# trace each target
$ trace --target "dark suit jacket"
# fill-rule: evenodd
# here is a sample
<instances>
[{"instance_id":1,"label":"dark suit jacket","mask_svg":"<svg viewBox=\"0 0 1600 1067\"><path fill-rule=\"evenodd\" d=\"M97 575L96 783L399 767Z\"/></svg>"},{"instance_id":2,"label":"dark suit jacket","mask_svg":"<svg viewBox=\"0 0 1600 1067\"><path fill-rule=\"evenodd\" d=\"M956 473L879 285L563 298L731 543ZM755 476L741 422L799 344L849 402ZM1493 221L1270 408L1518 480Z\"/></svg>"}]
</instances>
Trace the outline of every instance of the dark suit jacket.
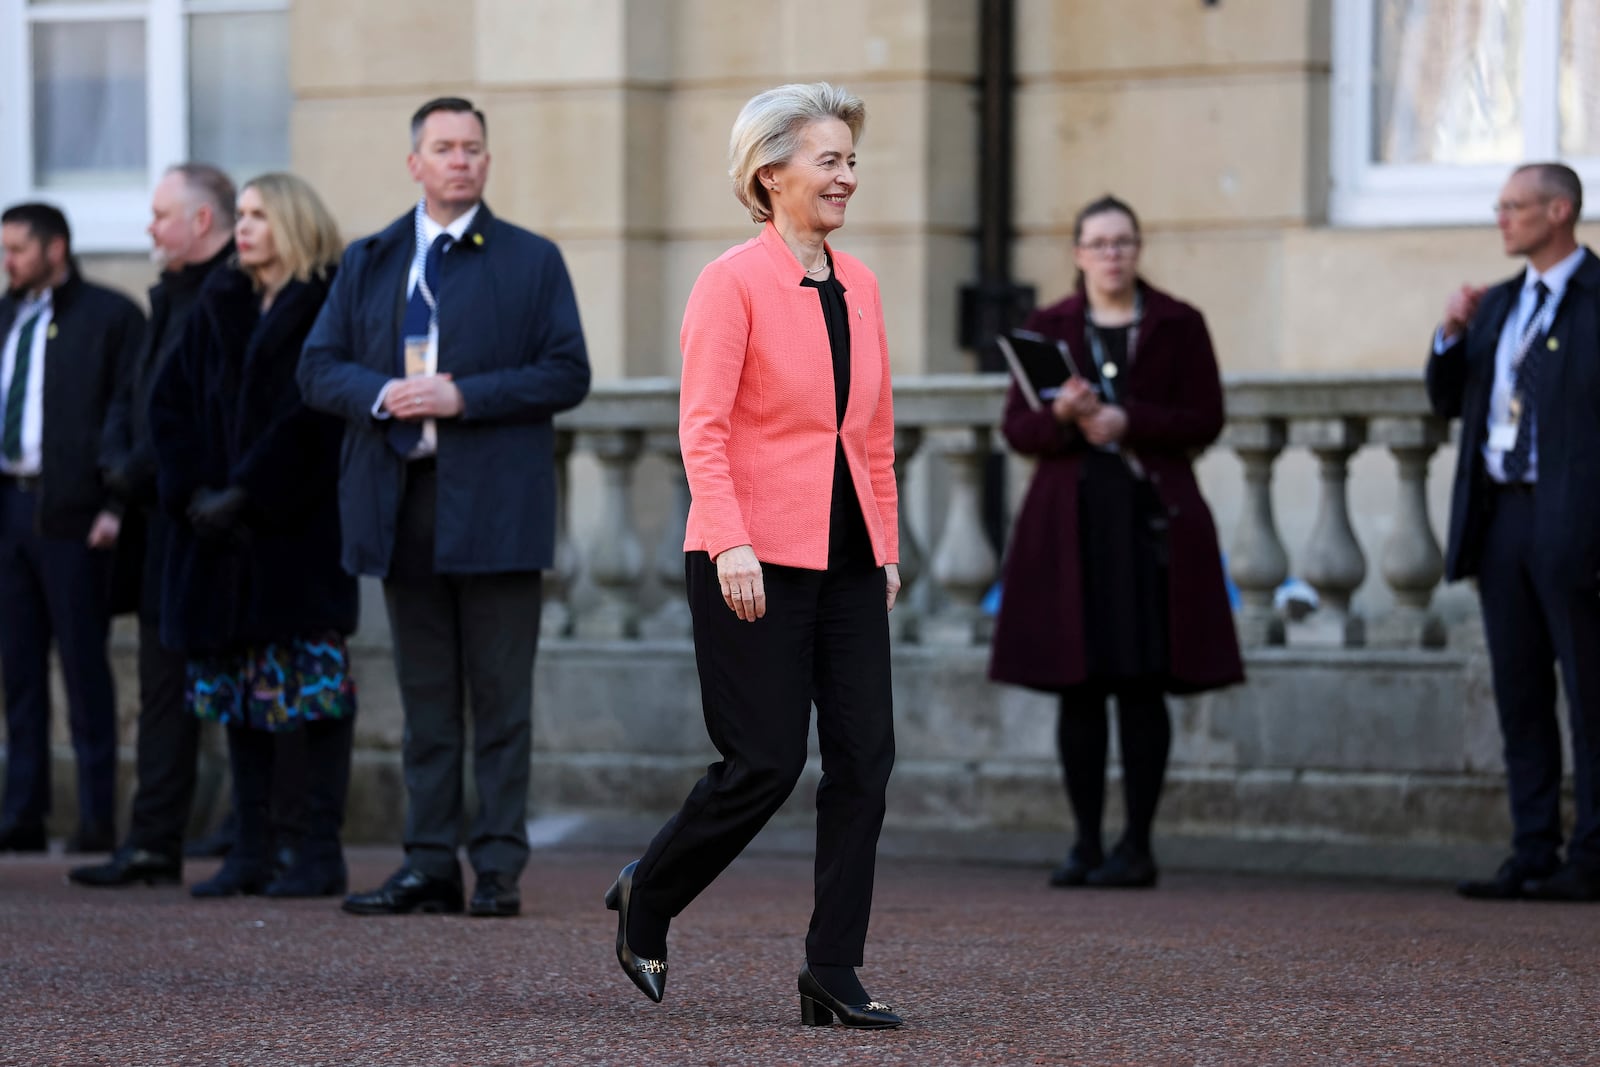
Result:
<instances>
[{"instance_id":1,"label":"dark suit jacket","mask_svg":"<svg viewBox=\"0 0 1600 1067\"><path fill-rule=\"evenodd\" d=\"M52 318L44 353L42 471L37 508L38 531L47 538L86 539L97 513L103 510L120 511L120 505L104 487L99 458L102 428L120 369L131 359L143 333L144 317L136 305L121 293L84 281L74 264L66 281L52 293ZM21 295L13 292L0 299L0 338L9 332L15 320Z\"/></svg>"},{"instance_id":2,"label":"dark suit jacket","mask_svg":"<svg viewBox=\"0 0 1600 1067\"><path fill-rule=\"evenodd\" d=\"M462 415L438 422L438 485L435 566L438 573L524 573L553 565L555 488L552 416L579 403L589 390L590 372L573 289L562 258L554 243L497 218L482 204L469 230L439 265L439 372L450 372L465 401ZM385 382L397 376L406 283L414 252L414 216L410 211L383 231L353 243L303 354L298 379L307 404L346 420L339 483L345 566L351 573L385 575L390 568L406 462L387 444L388 420L374 419L371 409Z\"/></svg>"},{"instance_id":3,"label":"dark suit jacket","mask_svg":"<svg viewBox=\"0 0 1600 1067\"><path fill-rule=\"evenodd\" d=\"M352 633L357 621L357 582L339 566L340 542L336 496L337 458L343 427L338 419L306 408L293 381L301 349L327 294L326 281L289 282L264 316L249 279L235 268L212 272L187 323L184 343L164 368L152 392L149 417L161 505L172 524L163 576L160 620L163 644L191 653L227 650L331 632ZM185 515L196 489L242 487L249 499L235 536L198 537Z\"/></svg>"},{"instance_id":4,"label":"dark suit jacket","mask_svg":"<svg viewBox=\"0 0 1600 1067\"><path fill-rule=\"evenodd\" d=\"M1536 543L1540 546L1538 565L1559 582L1593 588L1600 565L1600 259L1588 249L1568 284L1549 335L1556 347L1543 352L1535 398L1538 491L1535 498ZM1446 565L1447 578L1453 580L1477 575L1489 508L1489 492L1482 454L1499 337L1525 278L1521 273L1487 291L1465 335L1444 352L1430 355L1425 376L1430 401L1437 415L1460 418L1459 452L1451 512Z\"/></svg>"},{"instance_id":5,"label":"dark suit jacket","mask_svg":"<svg viewBox=\"0 0 1600 1067\"><path fill-rule=\"evenodd\" d=\"M1208 331L1199 310L1141 282L1144 309L1134 361L1119 386L1128 424L1123 446L1137 455L1168 514L1169 691L1196 692L1238 683L1244 675L1212 517L1193 474L1190 458L1216 439L1225 424L1224 396ZM1062 426L1048 409L1033 412L1014 384L1008 394L1002 430L1014 450L1039 459L1007 549L1002 602L992 646L990 678L1052 692L1083 682L1086 676L1078 487L1087 443L1075 429ZM1025 326L1052 338L1065 339L1080 360L1087 359L1085 298L1075 295L1031 314Z\"/></svg>"}]
</instances>

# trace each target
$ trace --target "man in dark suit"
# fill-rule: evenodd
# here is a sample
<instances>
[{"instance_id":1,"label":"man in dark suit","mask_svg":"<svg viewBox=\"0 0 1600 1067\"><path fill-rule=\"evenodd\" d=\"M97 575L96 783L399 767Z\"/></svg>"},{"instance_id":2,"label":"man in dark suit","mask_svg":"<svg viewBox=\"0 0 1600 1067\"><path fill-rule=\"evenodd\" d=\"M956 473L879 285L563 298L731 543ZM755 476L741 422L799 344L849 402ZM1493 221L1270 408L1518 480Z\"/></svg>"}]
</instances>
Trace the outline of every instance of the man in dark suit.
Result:
<instances>
[{"instance_id":1,"label":"man in dark suit","mask_svg":"<svg viewBox=\"0 0 1600 1067\"><path fill-rule=\"evenodd\" d=\"M162 275L149 292L150 320L134 359L123 369L109 408L101 440L101 461L107 484L124 508L124 536L118 554L135 556L118 564L138 571L140 708L136 744L137 783L127 838L108 862L72 869L68 878L78 885L105 887L180 882L184 837L195 787L200 723L186 705L186 656L161 644L159 614L163 567L171 531L170 521L157 502L155 464L147 417L151 388L183 339L189 314L204 280L233 254L234 186L225 173L206 163L187 163L169 169L153 191L149 232Z\"/></svg>"},{"instance_id":2,"label":"man in dark suit","mask_svg":"<svg viewBox=\"0 0 1600 1067\"><path fill-rule=\"evenodd\" d=\"M1600 299L1600 260L1575 240L1583 193L1577 174L1560 164L1533 164L1517 169L1503 187L1496 210L1505 252L1526 259L1522 273L1491 288L1464 286L1450 298L1426 371L1432 407L1442 416L1462 418L1450 527L1447 577L1477 577L1506 763L1513 828L1513 852L1492 878L1459 883L1460 895L1480 899L1600 900L1600 520ZM1574 752L1576 819L1562 858L1562 749L1556 709L1556 666L1566 695Z\"/></svg>"},{"instance_id":3,"label":"man in dark suit","mask_svg":"<svg viewBox=\"0 0 1600 1067\"><path fill-rule=\"evenodd\" d=\"M46 844L45 820L50 808L50 650L53 639L62 665L77 767L78 830L67 840L68 851L105 851L113 847L117 727L108 649L111 552L120 532L120 508L102 483L98 454L101 430L118 371L139 343L144 317L128 298L83 280L72 257L70 228L62 212L48 204L19 204L0 214L0 234L9 291L0 302L0 621L0 669L4 676L7 753L4 799L0 812L0 851L44 851Z\"/></svg>"},{"instance_id":4,"label":"man in dark suit","mask_svg":"<svg viewBox=\"0 0 1600 1067\"><path fill-rule=\"evenodd\" d=\"M380 233L353 242L302 357L298 380L308 405L341 415L347 424L340 487L344 566L352 573L383 576L406 725L403 758L408 801L404 865L377 890L347 897L344 910L361 915L463 910L463 889L456 853L462 806L465 707L473 715L473 761L479 804L469 832L468 857L478 877L468 910L476 916L516 915L521 908L516 882L527 860L526 801L530 768L532 675L541 607L541 570L552 564L555 503L552 415L582 401L591 377L574 295L561 255L551 242L495 217L481 200L489 164L485 117L464 99L444 98L428 102L413 116L408 169L424 193L418 205Z\"/></svg>"}]
</instances>

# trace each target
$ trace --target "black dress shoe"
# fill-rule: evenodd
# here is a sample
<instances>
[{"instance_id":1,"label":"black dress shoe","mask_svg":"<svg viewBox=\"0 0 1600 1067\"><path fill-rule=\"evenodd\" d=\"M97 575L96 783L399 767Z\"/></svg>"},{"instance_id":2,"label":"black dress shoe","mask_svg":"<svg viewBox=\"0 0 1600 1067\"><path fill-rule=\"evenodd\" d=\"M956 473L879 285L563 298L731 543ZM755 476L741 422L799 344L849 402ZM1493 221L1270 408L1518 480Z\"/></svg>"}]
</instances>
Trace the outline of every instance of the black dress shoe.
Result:
<instances>
[{"instance_id":1,"label":"black dress shoe","mask_svg":"<svg viewBox=\"0 0 1600 1067\"><path fill-rule=\"evenodd\" d=\"M0 825L0 852L33 853L42 853L48 850L48 840L42 823L7 822Z\"/></svg>"},{"instance_id":2,"label":"black dress shoe","mask_svg":"<svg viewBox=\"0 0 1600 1067\"><path fill-rule=\"evenodd\" d=\"M1503 862L1493 877L1486 880L1463 880L1456 885L1456 893L1464 898L1482 900L1510 900L1519 899L1524 895L1523 888L1525 882L1546 877L1554 872L1553 868L1535 868L1513 857Z\"/></svg>"},{"instance_id":3,"label":"black dress shoe","mask_svg":"<svg viewBox=\"0 0 1600 1067\"><path fill-rule=\"evenodd\" d=\"M114 888L136 885L172 885L181 883L181 860L131 846L117 851L107 863L75 867L68 872L68 880L75 884L90 887Z\"/></svg>"},{"instance_id":4,"label":"black dress shoe","mask_svg":"<svg viewBox=\"0 0 1600 1067\"><path fill-rule=\"evenodd\" d=\"M1089 874L1104 861L1098 853L1086 855L1075 846L1068 855L1064 862L1052 871L1047 882L1050 886L1059 888L1078 887L1085 885Z\"/></svg>"},{"instance_id":5,"label":"black dress shoe","mask_svg":"<svg viewBox=\"0 0 1600 1067\"><path fill-rule=\"evenodd\" d=\"M279 873L263 890L263 896L278 898L304 898L342 896L347 892L347 870L342 855L318 859L301 853L295 853L289 856L280 856Z\"/></svg>"},{"instance_id":6,"label":"black dress shoe","mask_svg":"<svg viewBox=\"0 0 1600 1067\"><path fill-rule=\"evenodd\" d=\"M1158 871L1151 854L1126 847L1119 847L1107 858L1105 862L1087 874L1085 881L1086 886L1102 888L1149 888L1157 885Z\"/></svg>"},{"instance_id":7,"label":"black dress shoe","mask_svg":"<svg viewBox=\"0 0 1600 1067\"><path fill-rule=\"evenodd\" d=\"M1525 880L1522 889L1523 896L1530 900L1556 902L1600 902L1600 872L1587 870L1569 862L1548 877Z\"/></svg>"},{"instance_id":8,"label":"black dress shoe","mask_svg":"<svg viewBox=\"0 0 1600 1067\"><path fill-rule=\"evenodd\" d=\"M352 894L343 901L342 910L355 915L400 915L414 912L455 914L463 911L463 889L459 879L435 878L409 867L402 867L389 877L381 887L371 892Z\"/></svg>"},{"instance_id":9,"label":"black dress shoe","mask_svg":"<svg viewBox=\"0 0 1600 1067\"><path fill-rule=\"evenodd\" d=\"M68 853L111 853L116 849L115 833L111 824L94 822L80 825L75 833L67 839L64 850Z\"/></svg>"},{"instance_id":10,"label":"black dress shoe","mask_svg":"<svg viewBox=\"0 0 1600 1067\"><path fill-rule=\"evenodd\" d=\"M241 895L260 895L272 879L275 873L266 861L249 861L232 852L212 878L196 883L189 888L191 896L197 898L220 898Z\"/></svg>"},{"instance_id":11,"label":"black dress shoe","mask_svg":"<svg viewBox=\"0 0 1600 1067\"><path fill-rule=\"evenodd\" d=\"M618 930L616 940L616 955L623 970L638 988L654 1002L659 1003L663 998L667 972L666 958L650 959L637 956L627 945L626 934L633 877L638 861L634 861L623 868L613 885L607 892L604 899L607 908L618 912Z\"/></svg>"},{"instance_id":12,"label":"black dress shoe","mask_svg":"<svg viewBox=\"0 0 1600 1067\"><path fill-rule=\"evenodd\" d=\"M477 917L514 917L520 913L520 894L517 887L497 872L482 872L478 876L468 907L468 914Z\"/></svg>"},{"instance_id":13,"label":"black dress shoe","mask_svg":"<svg viewBox=\"0 0 1600 1067\"><path fill-rule=\"evenodd\" d=\"M835 1018L845 1027L868 1029L889 1029L901 1026L904 1020L888 1005L873 1000L863 1004L845 1005L831 994L814 977L808 965L800 973L798 979L802 1024L809 1026L830 1026Z\"/></svg>"}]
</instances>

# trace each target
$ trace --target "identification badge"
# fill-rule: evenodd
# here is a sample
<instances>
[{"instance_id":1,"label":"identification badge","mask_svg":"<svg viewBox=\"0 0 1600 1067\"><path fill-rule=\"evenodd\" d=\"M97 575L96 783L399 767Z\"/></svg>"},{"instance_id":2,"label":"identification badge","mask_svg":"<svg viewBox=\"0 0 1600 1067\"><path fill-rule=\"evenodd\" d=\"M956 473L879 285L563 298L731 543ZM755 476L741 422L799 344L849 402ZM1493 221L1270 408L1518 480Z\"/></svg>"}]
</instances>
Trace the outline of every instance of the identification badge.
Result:
<instances>
[{"instance_id":1,"label":"identification badge","mask_svg":"<svg viewBox=\"0 0 1600 1067\"><path fill-rule=\"evenodd\" d=\"M427 362L429 343L429 335L412 335L404 337L404 356L406 377L425 376L428 372Z\"/></svg>"},{"instance_id":2,"label":"identification badge","mask_svg":"<svg viewBox=\"0 0 1600 1067\"><path fill-rule=\"evenodd\" d=\"M1518 429L1518 424L1514 422L1498 422L1490 426L1488 437L1488 447L1496 451L1509 452L1514 448Z\"/></svg>"}]
</instances>

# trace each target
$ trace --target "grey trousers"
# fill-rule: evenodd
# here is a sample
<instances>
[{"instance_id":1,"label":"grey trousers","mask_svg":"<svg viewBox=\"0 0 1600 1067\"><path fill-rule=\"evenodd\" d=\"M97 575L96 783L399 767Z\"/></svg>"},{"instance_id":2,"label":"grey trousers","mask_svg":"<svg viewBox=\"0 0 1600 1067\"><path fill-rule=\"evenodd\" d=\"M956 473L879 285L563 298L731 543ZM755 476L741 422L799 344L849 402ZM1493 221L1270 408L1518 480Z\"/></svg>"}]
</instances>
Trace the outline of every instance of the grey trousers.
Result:
<instances>
[{"instance_id":1,"label":"grey trousers","mask_svg":"<svg viewBox=\"0 0 1600 1067\"><path fill-rule=\"evenodd\" d=\"M494 872L514 882L527 862L526 820L531 751L532 680L542 605L542 575L538 572L474 575L427 574L432 545L434 487L430 468L409 477L398 530L397 561L410 560L383 583L405 721L402 756L408 804L404 844L408 865L433 877L458 878L457 851L463 819L467 716L471 716L472 763L478 803L467 834L468 860L478 874Z\"/></svg>"}]
</instances>

